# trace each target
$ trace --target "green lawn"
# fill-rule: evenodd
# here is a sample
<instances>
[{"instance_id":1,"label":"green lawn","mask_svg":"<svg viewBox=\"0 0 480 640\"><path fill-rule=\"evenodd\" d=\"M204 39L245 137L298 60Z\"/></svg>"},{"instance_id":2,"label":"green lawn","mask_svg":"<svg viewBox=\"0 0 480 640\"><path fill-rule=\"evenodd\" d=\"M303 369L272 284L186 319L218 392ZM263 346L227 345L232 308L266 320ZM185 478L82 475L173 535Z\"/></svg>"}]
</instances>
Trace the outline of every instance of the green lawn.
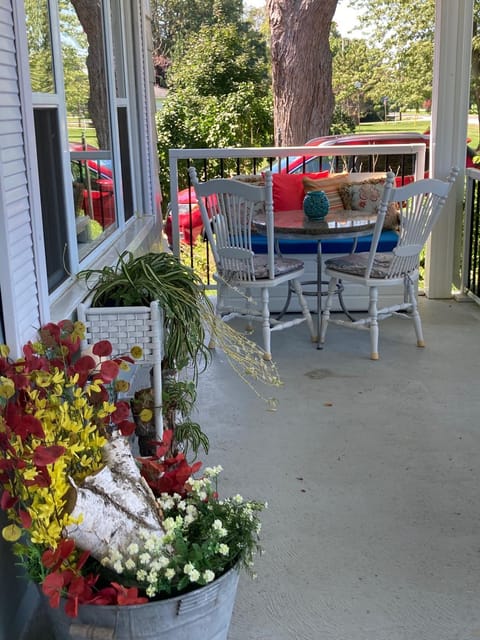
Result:
<instances>
[{"instance_id":1,"label":"green lawn","mask_svg":"<svg viewBox=\"0 0 480 640\"><path fill-rule=\"evenodd\" d=\"M409 115L407 119L391 122L382 122L362 123L357 127L356 132L361 133L372 132L370 133L381 132L417 132L422 133L429 129L430 125L430 121L424 117L417 117ZM471 122L471 118L468 127L468 137L472 140L468 143L472 148L477 149L479 142L479 128L477 123Z\"/></svg>"}]
</instances>

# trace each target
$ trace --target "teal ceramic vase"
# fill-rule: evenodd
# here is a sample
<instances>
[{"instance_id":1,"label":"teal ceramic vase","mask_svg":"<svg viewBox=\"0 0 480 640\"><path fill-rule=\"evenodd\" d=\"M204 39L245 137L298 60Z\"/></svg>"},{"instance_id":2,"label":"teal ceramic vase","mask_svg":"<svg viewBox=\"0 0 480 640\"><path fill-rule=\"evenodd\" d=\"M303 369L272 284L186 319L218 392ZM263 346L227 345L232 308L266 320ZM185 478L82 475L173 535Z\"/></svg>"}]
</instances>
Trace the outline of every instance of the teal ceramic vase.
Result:
<instances>
[{"instance_id":1,"label":"teal ceramic vase","mask_svg":"<svg viewBox=\"0 0 480 640\"><path fill-rule=\"evenodd\" d=\"M322 220L328 214L329 208L329 201L324 191L311 191L306 194L303 201L303 208L306 216L312 220Z\"/></svg>"}]
</instances>

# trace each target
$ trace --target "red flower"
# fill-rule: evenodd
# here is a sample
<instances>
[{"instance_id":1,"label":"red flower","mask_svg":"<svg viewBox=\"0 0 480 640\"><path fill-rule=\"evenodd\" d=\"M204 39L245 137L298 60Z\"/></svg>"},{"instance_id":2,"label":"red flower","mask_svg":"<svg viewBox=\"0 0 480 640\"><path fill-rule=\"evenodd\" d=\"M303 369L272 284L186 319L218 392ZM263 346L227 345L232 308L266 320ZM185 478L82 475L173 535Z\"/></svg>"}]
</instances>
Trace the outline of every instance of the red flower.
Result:
<instances>
[{"instance_id":1,"label":"red flower","mask_svg":"<svg viewBox=\"0 0 480 640\"><path fill-rule=\"evenodd\" d=\"M111 355L113 350L110 342L106 340L101 340L94 345L92 349L93 354L100 357L107 357Z\"/></svg>"},{"instance_id":2,"label":"red flower","mask_svg":"<svg viewBox=\"0 0 480 640\"><path fill-rule=\"evenodd\" d=\"M58 459L65 453L65 449L63 446L55 445L49 446L47 447L40 445L36 447L34 452L33 459L34 464L38 467L44 467L55 462Z\"/></svg>"},{"instance_id":3,"label":"red flower","mask_svg":"<svg viewBox=\"0 0 480 640\"><path fill-rule=\"evenodd\" d=\"M111 582L111 584L117 591L117 601L119 605L126 605L143 604L149 602L148 598L138 596L138 588L135 587L127 588L115 582Z\"/></svg>"}]
</instances>

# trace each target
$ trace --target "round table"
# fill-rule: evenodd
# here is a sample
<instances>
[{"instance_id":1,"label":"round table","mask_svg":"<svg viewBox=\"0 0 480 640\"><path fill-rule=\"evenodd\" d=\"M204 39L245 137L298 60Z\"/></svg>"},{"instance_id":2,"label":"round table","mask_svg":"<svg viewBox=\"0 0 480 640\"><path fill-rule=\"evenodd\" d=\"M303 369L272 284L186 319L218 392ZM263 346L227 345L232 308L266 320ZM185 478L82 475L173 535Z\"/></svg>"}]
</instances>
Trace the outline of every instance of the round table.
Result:
<instances>
[{"instance_id":1,"label":"round table","mask_svg":"<svg viewBox=\"0 0 480 640\"><path fill-rule=\"evenodd\" d=\"M370 235L373 231L377 218L377 214L343 209L329 212L323 220L312 220L307 217L303 210L274 211L274 235L278 241L278 237L297 239L310 237L317 240L317 281L303 281L302 285L309 285L316 284L316 291L306 291L304 295L314 295L317 300L317 349L321 348L319 342L322 305L321 306L322 290L322 277L322 240L329 239L350 238L354 240L351 252L355 252L357 239L362 236ZM252 222L252 229L262 235L266 235L266 214L264 212L256 214ZM340 284L337 291L341 307L344 313L352 319L343 301L343 285ZM287 300L278 318L285 314L288 308L291 296L291 290L289 285Z\"/></svg>"}]
</instances>

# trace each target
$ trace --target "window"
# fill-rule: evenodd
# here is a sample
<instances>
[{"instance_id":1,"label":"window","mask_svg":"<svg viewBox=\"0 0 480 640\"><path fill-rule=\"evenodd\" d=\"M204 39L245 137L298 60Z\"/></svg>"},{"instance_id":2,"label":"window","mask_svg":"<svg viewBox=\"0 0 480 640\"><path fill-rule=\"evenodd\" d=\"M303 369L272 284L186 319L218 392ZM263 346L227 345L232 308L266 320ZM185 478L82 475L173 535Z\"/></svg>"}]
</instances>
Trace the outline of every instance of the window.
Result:
<instances>
[{"instance_id":1,"label":"window","mask_svg":"<svg viewBox=\"0 0 480 640\"><path fill-rule=\"evenodd\" d=\"M25 0L31 82L36 138L49 292L57 290L93 251L106 242L134 216L135 194L132 176L130 120L124 55L115 58L108 44L112 42L116 52L124 51L123 3L114 2L115 19L103 11L110 3L96 0Z\"/></svg>"}]
</instances>

